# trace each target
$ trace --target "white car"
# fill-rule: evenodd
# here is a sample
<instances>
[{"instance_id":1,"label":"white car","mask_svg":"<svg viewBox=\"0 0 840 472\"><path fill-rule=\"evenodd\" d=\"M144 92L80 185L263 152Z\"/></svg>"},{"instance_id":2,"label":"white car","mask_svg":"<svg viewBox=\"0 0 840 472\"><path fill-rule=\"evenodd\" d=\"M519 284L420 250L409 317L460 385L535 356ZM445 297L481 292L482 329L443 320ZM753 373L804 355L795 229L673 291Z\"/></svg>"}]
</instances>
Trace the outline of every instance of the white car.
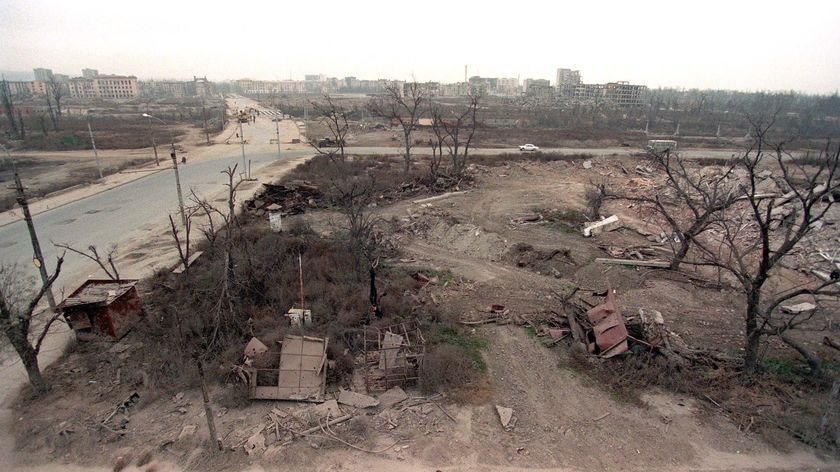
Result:
<instances>
[{"instance_id":1,"label":"white car","mask_svg":"<svg viewBox=\"0 0 840 472\"><path fill-rule=\"evenodd\" d=\"M527 144L519 146L519 150L522 151L539 151L540 149L539 147L532 144Z\"/></svg>"}]
</instances>

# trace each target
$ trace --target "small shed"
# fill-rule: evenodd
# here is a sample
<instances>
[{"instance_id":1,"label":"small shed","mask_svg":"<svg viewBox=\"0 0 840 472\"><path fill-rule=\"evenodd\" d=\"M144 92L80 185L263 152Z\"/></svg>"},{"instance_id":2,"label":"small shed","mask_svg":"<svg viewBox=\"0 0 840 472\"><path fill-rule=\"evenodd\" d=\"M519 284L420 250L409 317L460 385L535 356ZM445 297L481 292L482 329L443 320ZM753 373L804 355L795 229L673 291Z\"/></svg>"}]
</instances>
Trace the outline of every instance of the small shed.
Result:
<instances>
[{"instance_id":1,"label":"small shed","mask_svg":"<svg viewBox=\"0 0 840 472\"><path fill-rule=\"evenodd\" d=\"M137 280L104 280L90 279L78 288L59 305L62 314L70 326L75 332L78 340L82 341L105 337L116 342L123 337L143 314L138 293L136 288Z\"/></svg>"}]
</instances>

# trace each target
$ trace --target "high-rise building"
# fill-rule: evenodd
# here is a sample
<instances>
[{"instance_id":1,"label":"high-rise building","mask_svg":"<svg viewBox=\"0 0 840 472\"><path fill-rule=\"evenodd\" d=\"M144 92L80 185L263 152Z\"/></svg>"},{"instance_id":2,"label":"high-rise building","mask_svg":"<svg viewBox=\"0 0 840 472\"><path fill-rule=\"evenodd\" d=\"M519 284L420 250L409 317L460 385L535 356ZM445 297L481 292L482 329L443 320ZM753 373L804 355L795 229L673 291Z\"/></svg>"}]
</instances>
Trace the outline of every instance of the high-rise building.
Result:
<instances>
[{"instance_id":1,"label":"high-rise building","mask_svg":"<svg viewBox=\"0 0 840 472\"><path fill-rule=\"evenodd\" d=\"M92 79L98 76L99 74L97 69L93 69L85 68L86 69L82 69L82 75L83 77L88 79Z\"/></svg>"},{"instance_id":2,"label":"high-rise building","mask_svg":"<svg viewBox=\"0 0 840 472\"><path fill-rule=\"evenodd\" d=\"M35 81L46 82L50 81L53 77L53 73L51 69L41 68L34 68L33 71L35 77Z\"/></svg>"},{"instance_id":3,"label":"high-rise building","mask_svg":"<svg viewBox=\"0 0 840 472\"><path fill-rule=\"evenodd\" d=\"M559 68L557 69L555 86L557 93L561 95L570 95L570 92L577 86L581 84L581 78L579 70L574 70L563 68Z\"/></svg>"}]
</instances>

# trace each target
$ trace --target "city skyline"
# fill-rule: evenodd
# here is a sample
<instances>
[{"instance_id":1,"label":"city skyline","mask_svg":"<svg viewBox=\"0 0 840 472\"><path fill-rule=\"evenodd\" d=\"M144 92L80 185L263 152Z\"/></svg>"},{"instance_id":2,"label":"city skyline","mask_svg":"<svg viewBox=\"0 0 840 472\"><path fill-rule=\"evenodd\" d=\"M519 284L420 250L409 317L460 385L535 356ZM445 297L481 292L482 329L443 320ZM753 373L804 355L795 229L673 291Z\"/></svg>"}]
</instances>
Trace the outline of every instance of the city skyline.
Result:
<instances>
[{"instance_id":1,"label":"city skyline","mask_svg":"<svg viewBox=\"0 0 840 472\"><path fill-rule=\"evenodd\" d=\"M554 79L557 67L580 70L585 83L625 81L659 87L744 90L797 91L830 95L840 87L840 64L827 58L840 56L840 34L832 23L840 14L840 5L806 0L793 9L783 2L704 3L695 7L675 7L668 2L608 3L601 6L517 4L523 16L510 15L490 5L478 12L470 6L431 0L424 9L394 17L393 7L380 0L323 6L262 4L241 10L241 20L228 15L215 3L202 8L190 3L166 3L155 0L129 13L104 2L86 2L86 7L50 0L1 0L4 14L0 20L0 40L5 45L0 70L22 71L45 66L63 74L89 68L134 75L141 79L187 79L197 74L218 81L246 78L269 80L302 79L306 73L336 77L452 82L462 81L464 65L468 66L468 76ZM784 22L785 30L773 35L764 27ZM469 27L447 28L452 19L470 21ZM324 19L325 12L342 22Z\"/></svg>"}]
</instances>

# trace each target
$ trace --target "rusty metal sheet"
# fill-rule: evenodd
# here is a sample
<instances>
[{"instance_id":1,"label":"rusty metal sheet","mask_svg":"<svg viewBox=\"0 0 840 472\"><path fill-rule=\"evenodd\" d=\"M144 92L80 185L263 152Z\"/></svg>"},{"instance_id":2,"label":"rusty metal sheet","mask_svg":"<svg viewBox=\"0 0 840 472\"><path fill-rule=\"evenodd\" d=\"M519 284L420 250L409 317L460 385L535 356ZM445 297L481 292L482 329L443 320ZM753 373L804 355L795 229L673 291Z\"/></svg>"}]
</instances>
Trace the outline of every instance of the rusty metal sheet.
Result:
<instances>
[{"instance_id":1,"label":"rusty metal sheet","mask_svg":"<svg viewBox=\"0 0 840 472\"><path fill-rule=\"evenodd\" d=\"M616 305L615 298L615 293L611 288L607 294L606 300L604 304L596 306L587 311L587 318L593 325L593 333L595 337L595 343L601 356L609 358L623 353L628 350L628 332L622 316Z\"/></svg>"}]
</instances>

